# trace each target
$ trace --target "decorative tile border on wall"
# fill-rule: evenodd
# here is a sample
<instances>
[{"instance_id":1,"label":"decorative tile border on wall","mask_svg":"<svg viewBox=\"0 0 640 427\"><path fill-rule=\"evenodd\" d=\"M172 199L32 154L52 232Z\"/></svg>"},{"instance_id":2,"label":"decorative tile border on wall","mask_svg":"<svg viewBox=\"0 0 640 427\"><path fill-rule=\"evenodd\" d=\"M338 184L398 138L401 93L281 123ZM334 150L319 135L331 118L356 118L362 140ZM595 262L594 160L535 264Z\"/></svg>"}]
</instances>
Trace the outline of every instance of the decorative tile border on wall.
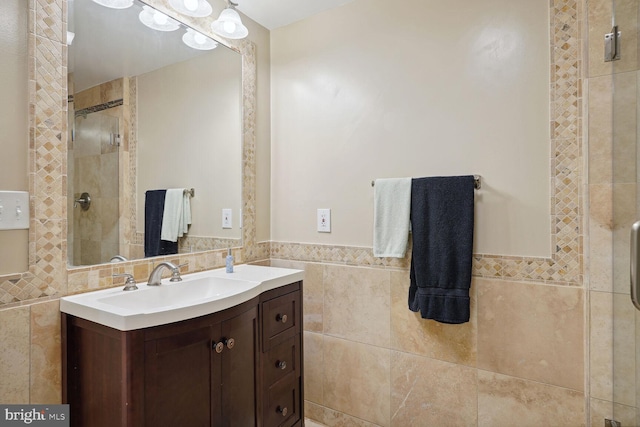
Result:
<instances>
[{"instance_id":1,"label":"decorative tile border on wall","mask_svg":"<svg viewBox=\"0 0 640 427\"><path fill-rule=\"evenodd\" d=\"M474 254L473 275L479 277L541 282L562 285L581 286L583 282L583 198L581 193L583 176L582 127L583 98L581 89L583 76L582 41L582 30L583 2L578 0L550 0L550 51L551 55L550 90L551 135L550 160L550 189L552 258L521 257L481 254ZM350 265L375 266L391 268L409 268L410 258L399 259L374 258L370 248L277 242L272 242L270 258L317 262L342 263Z\"/></svg>"},{"instance_id":2,"label":"decorative tile border on wall","mask_svg":"<svg viewBox=\"0 0 640 427\"><path fill-rule=\"evenodd\" d=\"M32 215L29 242L29 272L0 276L0 308L23 304L41 298L53 297L95 289L120 285L120 279L114 280L111 274L129 272L140 280L146 280L154 262L169 260L188 264L182 272L194 272L223 266L226 249L151 259L144 259L116 264L106 264L83 268L67 269L67 116L68 106L66 65L67 61L66 30L67 0L29 0L29 94L30 98L29 119L29 187ZM229 46L242 54L243 72L244 143L243 148L243 247L232 250L237 263L268 258L270 244L256 242L255 217L256 160L255 155L256 133L256 47L251 41L241 40ZM186 18L189 25L215 38L209 29L214 16L206 19ZM176 18L181 19L168 5L167 0L147 0L149 4ZM130 160L124 179L131 180L135 175L135 162ZM136 207L132 202L124 207L123 217L136 218L131 210ZM127 234L135 239L136 233L128 224ZM135 95L135 84L130 87L131 94Z\"/></svg>"}]
</instances>

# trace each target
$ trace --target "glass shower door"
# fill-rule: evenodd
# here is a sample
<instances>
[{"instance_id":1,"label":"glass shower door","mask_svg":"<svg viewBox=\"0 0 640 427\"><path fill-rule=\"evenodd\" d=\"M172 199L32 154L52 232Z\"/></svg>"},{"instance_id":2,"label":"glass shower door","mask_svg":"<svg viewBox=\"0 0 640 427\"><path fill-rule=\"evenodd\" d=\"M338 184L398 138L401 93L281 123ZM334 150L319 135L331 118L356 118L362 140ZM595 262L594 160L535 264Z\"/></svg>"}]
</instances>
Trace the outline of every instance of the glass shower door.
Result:
<instances>
[{"instance_id":1,"label":"glass shower door","mask_svg":"<svg viewBox=\"0 0 640 427\"><path fill-rule=\"evenodd\" d=\"M109 109L82 115L77 115L75 119L72 143L69 153L69 166L74 171L68 175L73 177L69 197L74 199L69 218L69 245L68 249L70 265L90 265L109 262L111 258L119 253L119 119L109 114Z\"/></svg>"},{"instance_id":2,"label":"glass shower door","mask_svg":"<svg viewBox=\"0 0 640 427\"><path fill-rule=\"evenodd\" d=\"M613 408L614 418L623 426L640 426L640 312L632 304L630 288L631 243L632 239L631 232L632 225L640 219L640 213L638 192L640 179L638 140L639 88L638 45L638 15L640 11L640 2L636 0L613 0L613 24L618 26L620 33L620 59L612 62L612 70L613 106L612 113L613 167L612 172L613 194L613 255L612 259L613 281L613 379Z\"/></svg>"}]
</instances>

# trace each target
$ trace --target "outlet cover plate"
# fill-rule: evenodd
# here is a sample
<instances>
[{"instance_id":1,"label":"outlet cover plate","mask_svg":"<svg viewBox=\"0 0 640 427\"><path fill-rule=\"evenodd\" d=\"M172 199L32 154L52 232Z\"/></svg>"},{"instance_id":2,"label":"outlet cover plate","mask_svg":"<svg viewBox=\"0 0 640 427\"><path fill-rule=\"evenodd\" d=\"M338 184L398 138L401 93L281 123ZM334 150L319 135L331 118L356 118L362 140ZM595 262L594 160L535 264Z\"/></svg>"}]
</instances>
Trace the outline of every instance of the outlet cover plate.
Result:
<instances>
[{"instance_id":1,"label":"outlet cover plate","mask_svg":"<svg viewBox=\"0 0 640 427\"><path fill-rule=\"evenodd\" d=\"M231 229L232 227L232 209L222 209L222 228L225 229Z\"/></svg>"},{"instance_id":2,"label":"outlet cover plate","mask_svg":"<svg viewBox=\"0 0 640 427\"><path fill-rule=\"evenodd\" d=\"M0 230L29 229L30 214L29 209L29 193L22 191L0 191Z\"/></svg>"},{"instance_id":3,"label":"outlet cover plate","mask_svg":"<svg viewBox=\"0 0 640 427\"><path fill-rule=\"evenodd\" d=\"M317 209L317 232L331 233L331 209Z\"/></svg>"}]
</instances>

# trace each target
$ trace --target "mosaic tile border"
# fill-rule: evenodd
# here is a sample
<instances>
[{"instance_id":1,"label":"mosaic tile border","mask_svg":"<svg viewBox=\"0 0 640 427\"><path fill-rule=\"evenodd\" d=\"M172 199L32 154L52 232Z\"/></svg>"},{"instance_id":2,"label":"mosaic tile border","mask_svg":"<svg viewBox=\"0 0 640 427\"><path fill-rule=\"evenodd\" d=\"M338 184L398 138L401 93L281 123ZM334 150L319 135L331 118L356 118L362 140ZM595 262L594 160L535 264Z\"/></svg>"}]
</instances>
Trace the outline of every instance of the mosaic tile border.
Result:
<instances>
[{"instance_id":1,"label":"mosaic tile border","mask_svg":"<svg viewBox=\"0 0 640 427\"><path fill-rule=\"evenodd\" d=\"M583 282L584 249L583 222L584 203L581 191L583 178L582 125L583 101L581 88L583 79L582 31L584 3L577 0L550 0L550 7L550 140L550 178L552 258L537 258L479 254L474 254L473 273L475 277L497 278L548 283L573 286L580 286ZM271 242L270 258L318 262L340 263L354 265L407 269L410 264L409 255L403 259L375 258L370 248L277 242Z\"/></svg>"}]
</instances>

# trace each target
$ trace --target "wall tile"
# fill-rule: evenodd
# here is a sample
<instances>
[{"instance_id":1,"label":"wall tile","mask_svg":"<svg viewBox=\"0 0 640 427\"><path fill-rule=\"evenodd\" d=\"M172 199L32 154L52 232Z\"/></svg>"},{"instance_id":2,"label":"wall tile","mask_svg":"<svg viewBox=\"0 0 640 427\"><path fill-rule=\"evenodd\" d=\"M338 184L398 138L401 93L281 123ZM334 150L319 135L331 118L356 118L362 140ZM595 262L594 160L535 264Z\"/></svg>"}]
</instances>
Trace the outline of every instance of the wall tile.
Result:
<instances>
[{"instance_id":1,"label":"wall tile","mask_svg":"<svg viewBox=\"0 0 640 427\"><path fill-rule=\"evenodd\" d=\"M30 307L17 307L0 311L0 340L1 344L0 349L0 398L3 404L23 404L29 402L29 387L30 333Z\"/></svg>"},{"instance_id":2,"label":"wall tile","mask_svg":"<svg viewBox=\"0 0 640 427\"><path fill-rule=\"evenodd\" d=\"M378 346L388 348L390 343L390 274L388 270L328 265L324 267L324 330L325 334L331 335Z\"/></svg>"},{"instance_id":3,"label":"wall tile","mask_svg":"<svg viewBox=\"0 0 640 427\"><path fill-rule=\"evenodd\" d=\"M584 387L583 370L584 366L583 299L583 289L484 279L478 279L478 368L582 391Z\"/></svg>"},{"instance_id":4,"label":"wall tile","mask_svg":"<svg viewBox=\"0 0 640 427\"><path fill-rule=\"evenodd\" d=\"M611 291L613 282L613 265L612 261L613 251L613 241L612 237L613 219L613 188L611 184L594 184L589 186L589 237L590 241L589 248L589 254L590 260L589 264L590 288L594 290Z\"/></svg>"},{"instance_id":5,"label":"wall tile","mask_svg":"<svg viewBox=\"0 0 640 427\"><path fill-rule=\"evenodd\" d=\"M613 315L611 316L613 320L613 347L598 349L601 351L608 351L613 352L613 402L631 406L636 406L636 333L636 309L629 301L629 295L621 294L613 294Z\"/></svg>"},{"instance_id":6,"label":"wall tile","mask_svg":"<svg viewBox=\"0 0 640 427\"><path fill-rule=\"evenodd\" d=\"M483 371L478 371L478 427L504 426L535 427L550 425L561 426L585 426L584 396L581 392Z\"/></svg>"},{"instance_id":7,"label":"wall tile","mask_svg":"<svg viewBox=\"0 0 640 427\"><path fill-rule=\"evenodd\" d=\"M636 417L636 408L618 404L614 404L609 401L605 401L592 398L590 400L590 418L591 426L595 427L604 425L605 419L615 420L621 423L622 427L630 427L637 426Z\"/></svg>"},{"instance_id":8,"label":"wall tile","mask_svg":"<svg viewBox=\"0 0 640 427\"><path fill-rule=\"evenodd\" d=\"M476 365L477 308L476 299L476 287L473 283L470 291L471 301L471 311L470 322L458 325L445 324L421 318L420 313L414 313L408 309L409 271L391 271L391 349L427 356L436 359L472 366Z\"/></svg>"},{"instance_id":9,"label":"wall tile","mask_svg":"<svg viewBox=\"0 0 640 427\"><path fill-rule=\"evenodd\" d=\"M382 426L389 426L390 412L390 351L377 347L325 336L323 346L324 371L323 380L323 401L327 407Z\"/></svg>"},{"instance_id":10,"label":"wall tile","mask_svg":"<svg viewBox=\"0 0 640 427\"><path fill-rule=\"evenodd\" d=\"M59 299L31 305L31 356L30 403L40 404L53 403L61 403L61 330L59 304Z\"/></svg>"},{"instance_id":11,"label":"wall tile","mask_svg":"<svg viewBox=\"0 0 640 427\"><path fill-rule=\"evenodd\" d=\"M304 319L303 326L304 331L323 332L324 290L323 278L324 266L321 264L282 260L272 260L271 266L286 268L300 269L305 271L305 275L303 287L303 296L304 300L303 305L304 309L303 314Z\"/></svg>"},{"instance_id":12,"label":"wall tile","mask_svg":"<svg viewBox=\"0 0 640 427\"><path fill-rule=\"evenodd\" d=\"M588 79L588 112L589 136L589 184L608 184L612 182L612 168L613 150L612 141L613 105L612 92L613 88L611 75Z\"/></svg>"},{"instance_id":13,"label":"wall tile","mask_svg":"<svg viewBox=\"0 0 640 427\"><path fill-rule=\"evenodd\" d=\"M323 425L335 427L378 427L378 425L329 408L306 401L305 402L305 416L316 421L323 423Z\"/></svg>"},{"instance_id":14,"label":"wall tile","mask_svg":"<svg viewBox=\"0 0 640 427\"><path fill-rule=\"evenodd\" d=\"M477 403L477 378L478 374L476 369L423 357L393 351L391 355L391 426L476 426L478 410Z\"/></svg>"},{"instance_id":15,"label":"wall tile","mask_svg":"<svg viewBox=\"0 0 640 427\"><path fill-rule=\"evenodd\" d=\"M609 401L613 400L613 299L613 294L606 292L594 292L590 292L589 329L590 333L589 346L590 369L589 374L590 393L591 397Z\"/></svg>"},{"instance_id":16,"label":"wall tile","mask_svg":"<svg viewBox=\"0 0 640 427\"><path fill-rule=\"evenodd\" d=\"M323 372L325 368L323 357L323 335L305 331L304 334L304 394L305 399L319 404L323 404Z\"/></svg>"}]
</instances>

